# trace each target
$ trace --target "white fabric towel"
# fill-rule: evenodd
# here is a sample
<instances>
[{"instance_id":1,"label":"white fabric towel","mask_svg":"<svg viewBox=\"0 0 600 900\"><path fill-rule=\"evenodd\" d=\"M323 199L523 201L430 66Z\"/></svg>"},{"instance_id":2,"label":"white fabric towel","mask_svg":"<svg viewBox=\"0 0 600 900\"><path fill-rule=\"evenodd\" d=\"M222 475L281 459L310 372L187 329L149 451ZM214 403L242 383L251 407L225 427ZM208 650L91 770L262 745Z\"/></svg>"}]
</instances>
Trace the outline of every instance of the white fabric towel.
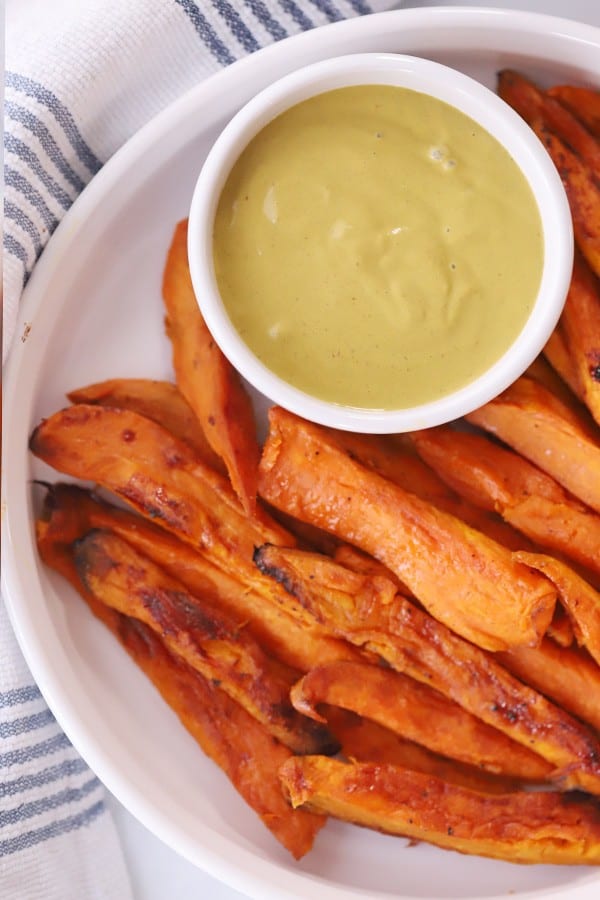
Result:
<instances>
[{"instance_id":1,"label":"white fabric towel","mask_svg":"<svg viewBox=\"0 0 600 900\"><path fill-rule=\"evenodd\" d=\"M150 118L199 81L246 54L298 32L350 16L365 14L399 5L389 0L122 0L6 0L5 150L3 360L13 340L17 308L24 286L47 241L68 208L105 161ZM63 734L30 675L12 633L3 603L0 599L0 896L5 900L129 900L131 892L118 838L104 802L104 789Z\"/></svg>"}]
</instances>

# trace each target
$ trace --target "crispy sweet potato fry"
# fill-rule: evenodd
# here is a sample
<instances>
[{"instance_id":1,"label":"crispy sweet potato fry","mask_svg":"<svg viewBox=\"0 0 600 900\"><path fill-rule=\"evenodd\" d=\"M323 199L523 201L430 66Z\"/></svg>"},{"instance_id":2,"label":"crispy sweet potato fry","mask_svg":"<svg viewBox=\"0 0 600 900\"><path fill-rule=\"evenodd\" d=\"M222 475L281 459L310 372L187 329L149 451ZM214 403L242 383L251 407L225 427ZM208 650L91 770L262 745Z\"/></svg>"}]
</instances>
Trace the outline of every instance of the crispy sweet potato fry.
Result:
<instances>
[{"instance_id":1,"label":"crispy sweet potato fry","mask_svg":"<svg viewBox=\"0 0 600 900\"><path fill-rule=\"evenodd\" d=\"M497 655L503 665L524 682L554 700L563 708L590 725L600 734L600 667L585 653L578 649L559 647L552 639L545 639L538 648L517 648Z\"/></svg>"},{"instance_id":2,"label":"crispy sweet potato fry","mask_svg":"<svg viewBox=\"0 0 600 900\"><path fill-rule=\"evenodd\" d=\"M578 643L586 648L600 666L600 594L579 575L561 561L547 555L524 552L517 552L516 556L523 562L546 575L555 585L559 593L562 603L570 617ZM600 542L598 548L600 553Z\"/></svg>"},{"instance_id":3,"label":"crispy sweet potato fry","mask_svg":"<svg viewBox=\"0 0 600 900\"><path fill-rule=\"evenodd\" d=\"M596 423L600 425L600 286L598 280L581 257L576 254L570 288L560 321L559 337L549 342L544 352L553 366L560 372L560 365L573 371L571 377L575 385L575 392L590 411ZM561 339L570 361L566 365L561 357Z\"/></svg>"},{"instance_id":4,"label":"crispy sweet potato fry","mask_svg":"<svg viewBox=\"0 0 600 900\"><path fill-rule=\"evenodd\" d=\"M487 793L503 793L520 788L521 782L517 779L492 774L433 753L421 746L394 733L372 721L340 708L323 704L322 708L329 726L341 745L341 752L349 761L387 763L434 775L449 782Z\"/></svg>"},{"instance_id":5,"label":"crispy sweet potato fry","mask_svg":"<svg viewBox=\"0 0 600 900\"><path fill-rule=\"evenodd\" d=\"M321 555L297 550L266 546L256 550L255 559L261 570L279 580L308 609L335 633L378 654L392 667L430 685L485 722L541 756L558 769L549 776L561 780L565 785L600 794L600 742L588 729L561 709L511 675L492 655L464 640L399 594L392 596L394 588L385 578L364 576L348 571Z\"/></svg>"},{"instance_id":6,"label":"crispy sweet potato fry","mask_svg":"<svg viewBox=\"0 0 600 900\"><path fill-rule=\"evenodd\" d=\"M543 386L524 375L497 397L467 416L467 420L493 434L554 478L575 496L600 513L600 442L584 421Z\"/></svg>"},{"instance_id":7,"label":"crispy sweet potato fry","mask_svg":"<svg viewBox=\"0 0 600 900\"><path fill-rule=\"evenodd\" d=\"M275 601L269 590L259 593L247 584L231 558L229 570L218 569L209 558L176 537L128 510L120 509L103 502L83 489L71 484L55 484L48 490L45 514L53 541L68 545L92 529L109 529L181 583L192 593L205 597L229 614L239 626L250 632L270 654L302 672L328 661L357 658L356 648L325 633L313 618L310 623L291 596L282 590Z\"/></svg>"},{"instance_id":8,"label":"crispy sweet potato fry","mask_svg":"<svg viewBox=\"0 0 600 900\"><path fill-rule=\"evenodd\" d=\"M559 85L551 87L547 92L550 96L556 99L576 116L596 138L600 141L600 92L587 88L568 85Z\"/></svg>"},{"instance_id":9,"label":"crispy sweet potato fry","mask_svg":"<svg viewBox=\"0 0 600 900\"><path fill-rule=\"evenodd\" d=\"M258 506L253 520L247 518L226 479L201 463L190 448L157 424L133 412L80 404L58 412L41 423L31 437L30 445L33 453L58 470L79 478L97 483L113 492L148 518L210 556L214 563L228 571L233 567L243 576L245 584L262 593L269 593L274 603L282 600L281 590L273 594L271 585L260 577L252 563L253 548L266 540L293 546L296 540Z\"/></svg>"},{"instance_id":10,"label":"crispy sweet potato fry","mask_svg":"<svg viewBox=\"0 0 600 900\"><path fill-rule=\"evenodd\" d=\"M113 633L136 663L140 667L203 750L225 773L235 788L281 844L297 859L310 850L317 833L324 823L324 817L292 809L283 796L277 773L280 767L291 755L291 751L274 739L262 725L225 693L182 660L169 653L161 640L149 627L106 606L84 587L77 574L69 546L59 541L46 522L38 522L36 528L40 553L45 563L65 577L80 594L92 611Z\"/></svg>"},{"instance_id":11,"label":"crispy sweet potato fry","mask_svg":"<svg viewBox=\"0 0 600 900\"><path fill-rule=\"evenodd\" d=\"M503 521L496 515L471 504L451 489L418 456L409 443L403 444L395 438L366 435L358 435L347 432L335 432L336 438L341 445L354 459L400 487L461 520L509 549L525 549L522 536Z\"/></svg>"},{"instance_id":12,"label":"crispy sweet potato fry","mask_svg":"<svg viewBox=\"0 0 600 900\"><path fill-rule=\"evenodd\" d=\"M511 559L510 551L451 516L377 475L353 460L324 428L308 423L277 407L270 411L270 429L260 466L259 491L272 505L331 532L369 553L389 567L436 617L473 642L492 650L539 642L551 620L557 594L546 579L532 579L526 568Z\"/></svg>"},{"instance_id":13,"label":"crispy sweet potato fry","mask_svg":"<svg viewBox=\"0 0 600 900\"><path fill-rule=\"evenodd\" d=\"M489 726L429 686L391 669L367 664L342 661L314 668L294 685L291 694L292 703L297 710L322 722L328 722L315 708L323 703L349 710L374 721L400 736L440 754L492 773L533 780L541 778L550 772L550 767L502 733Z\"/></svg>"},{"instance_id":14,"label":"crispy sweet potato fry","mask_svg":"<svg viewBox=\"0 0 600 900\"><path fill-rule=\"evenodd\" d=\"M280 771L280 777L294 807L306 808L388 833L430 842L444 848L522 863L600 864L600 810L596 801L554 792L517 792L496 796L482 794L449 784L438 778L398 767L369 763L348 764L318 756L287 760Z\"/></svg>"},{"instance_id":15,"label":"crispy sweet potato fry","mask_svg":"<svg viewBox=\"0 0 600 900\"><path fill-rule=\"evenodd\" d=\"M453 431L447 426L413 433L412 439L420 454L450 486L480 506L498 511L507 521L539 545L561 553L594 572L600 573L600 517L571 496L550 477L515 453L500 447L484 436Z\"/></svg>"},{"instance_id":16,"label":"crispy sweet potato fry","mask_svg":"<svg viewBox=\"0 0 600 900\"><path fill-rule=\"evenodd\" d=\"M259 452L252 403L237 374L216 344L205 323L196 301L190 277L187 256L187 221L181 221L176 227L167 259L163 280L163 294L166 310L166 329L173 346L173 360L177 383L182 393L198 417L209 443L215 452L225 463L233 486L246 512L252 514L255 508Z\"/></svg>"},{"instance_id":17,"label":"crispy sweet potato fry","mask_svg":"<svg viewBox=\"0 0 600 900\"><path fill-rule=\"evenodd\" d=\"M196 416L176 385L169 382L146 379L123 378L110 380L85 386L68 393L68 399L73 403L83 403L131 410L161 425L176 437L190 445L207 465L223 474L228 474L223 461L211 448Z\"/></svg>"},{"instance_id":18,"label":"crispy sweet potato fry","mask_svg":"<svg viewBox=\"0 0 600 900\"><path fill-rule=\"evenodd\" d=\"M576 366L575 360L568 346L561 320L560 319L543 349L544 356L556 372L568 386L571 391L584 403L583 387Z\"/></svg>"},{"instance_id":19,"label":"crispy sweet potato fry","mask_svg":"<svg viewBox=\"0 0 600 900\"><path fill-rule=\"evenodd\" d=\"M508 69L500 72L498 76L498 94L518 112L532 127L539 123L553 131L594 171L600 171L600 145L579 119L557 100L549 94L542 91L532 82L519 73Z\"/></svg>"},{"instance_id":20,"label":"crispy sweet potato fry","mask_svg":"<svg viewBox=\"0 0 600 900\"><path fill-rule=\"evenodd\" d=\"M563 402L566 406L575 411L581 413L583 409L578 396L576 392L572 390L567 381L542 355L539 355L528 368L524 374L529 378L540 384L546 388L556 397Z\"/></svg>"},{"instance_id":21,"label":"crispy sweet potato fry","mask_svg":"<svg viewBox=\"0 0 600 900\"><path fill-rule=\"evenodd\" d=\"M567 194L572 216L574 233L576 242L583 255L596 275L600 277L600 189L592 172L552 131L542 127L536 127L536 132L542 141L558 170Z\"/></svg>"},{"instance_id":22,"label":"crispy sweet potato fry","mask_svg":"<svg viewBox=\"0 0 600 900\"><path fill-rule=\"evenodd\" d=\"M169 649L206 677L218 682L219 686L267 728L273 736L296 752L335 752L336 746L327 731L294 711L288 699L293 676L267 657L256 642L217 608L186 591L184 587L115 535L107 531L92 531L74 545L74 559L78 574L84 586L102 602L120 612L143 622L159 635Z\"/></svg>"}]
</instances>

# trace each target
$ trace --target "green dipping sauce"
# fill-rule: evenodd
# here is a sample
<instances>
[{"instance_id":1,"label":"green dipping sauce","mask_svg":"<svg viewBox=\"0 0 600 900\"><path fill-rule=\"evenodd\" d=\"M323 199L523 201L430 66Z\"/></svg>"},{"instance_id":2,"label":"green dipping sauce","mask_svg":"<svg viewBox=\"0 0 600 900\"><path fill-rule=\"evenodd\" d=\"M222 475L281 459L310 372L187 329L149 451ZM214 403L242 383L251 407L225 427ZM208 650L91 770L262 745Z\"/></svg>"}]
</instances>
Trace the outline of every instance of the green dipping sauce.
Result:
<instances>
[{"instance_id":1,"label":"green dipping sauce","mask_svg":"<svg viewBox=\"0 0 600 900\"><path fill-rule=\"evenodd\" d=\"M533 307L541 279L544 253L540 215L529 185L508 152L484 129L450 105L413 90L375 85L337 89L304 101L274 119L247 145L230 174L220 198L214 225L213 248L217 284L231 321L246 344L267 367L290 384L318 398L357 408L395 410L433 401L471 382L503 355L521 331Z\"/></svg>"}]
</instances>

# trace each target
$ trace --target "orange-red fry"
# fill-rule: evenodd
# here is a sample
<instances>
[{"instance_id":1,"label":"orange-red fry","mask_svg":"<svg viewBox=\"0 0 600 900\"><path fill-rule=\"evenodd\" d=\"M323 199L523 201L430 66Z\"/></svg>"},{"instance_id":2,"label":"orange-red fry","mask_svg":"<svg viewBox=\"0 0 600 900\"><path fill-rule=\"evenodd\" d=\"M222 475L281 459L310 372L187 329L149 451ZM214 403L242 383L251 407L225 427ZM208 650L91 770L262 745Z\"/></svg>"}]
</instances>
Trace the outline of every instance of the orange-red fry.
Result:
<instances>
[{"instance_id":1,"label":"orange-red fry","mask_svg":"<svg viewBox=\"0 0 600 900\"><path fill-rule=\"evenodd\" d=\"M539 643L552 618L556 594L550 583L513 560L509 550L448 514L386 480L353 459L326 429L309 423L279 408L270 410L270 429L260 466L259 491L271 504L332 533L375 557L391 569L432 614L467 639L483 647L494 650Z\"/></svg>"},{"instance_id":2,"label":"orange-red fry","mask_svg":"<svg viewBox=\"0 0 600 900\"><path fill-rule=\"evenodd\" d=\"M514 792L501 795L488 795L450 784L438 778L399 767L372 763L346 763L318 756L288 759L280 771L280 777L294 807L310 809L381 831L431 843L448 849L522 863L600 864L600 809L596 801L554 792Z\"/></svg>"},{"instance_id":3,"label":"orange-red fry","mask_svg":"<svg viewBox=\"0 0 600 900\"><path fill-rule=\"evenodd\" d=\"M166 311L166 330L173 346L173 361L177 383L182 393L196 414L212 449L225 463L234 489L247 513L251 515L255 511L259 451L252 403L237 373L218 347L208 329L197 304L190 276L187 255L187 220L179 222L176 227L168 254L163 279L163 295Z\"/></svg>"}]
</instances>

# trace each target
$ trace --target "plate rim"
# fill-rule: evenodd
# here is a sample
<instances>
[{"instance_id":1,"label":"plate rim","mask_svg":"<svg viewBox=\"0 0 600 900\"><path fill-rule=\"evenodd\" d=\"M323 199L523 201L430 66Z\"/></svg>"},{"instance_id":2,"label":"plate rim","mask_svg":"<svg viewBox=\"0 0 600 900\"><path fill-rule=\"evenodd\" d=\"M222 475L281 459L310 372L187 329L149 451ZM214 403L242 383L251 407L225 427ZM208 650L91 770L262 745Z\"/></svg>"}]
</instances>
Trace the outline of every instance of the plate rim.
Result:
<instances>
[{"instance_id":1,"label":"plate rim","mask_svg":"<svg viewBox=\"0 0 600 900\"><path fill-rule=\"evenodd\" d=\"M349 36L384 33L395 28L396 23L413 21L421 27L446 29L461 19L477 27L501 20L513 30L521 32L531 26L600 48L600 28L579 22L527 11L456 6L392 10L338 22L276 42L208 77L176 99L135 133L107 162L76 199L51 238L33 272L22 299L16 325L14 343L5 366L3 417L5 424L18 408L18 379L40 339L19 342L24 326L43 309L45 283L51 280L65 250L73 240L73 224L95 208L111 186L157 135L162 138L172 124L181 124L186 110L198 109L204 97L222 89L283 57L293 43L293 48L328 48L331 53ZM9 481L5 464L2 473L2 593L6 608L25 659L53 714L75 747L119 801L156 836L213 877L236 890L263 898L298 900L308 884L318 888L324 900L368 896L364 889L334 885L299 870L293 874L271 859L260 859L261 872L256 871L258 855L199 822L199 832L207 832L201 847L158 810L129 785L93 736L80 732L68 700L35 649L40 638L32 634L27 615L19 609L21 586L18 540L23 528L14 527L13 502L30 494L27 478ZM569 896L582 898L599 882L597 873L569 888ZM554 889L520 892L522 900L542 897ZM371 900L390 900L394 896L409 898L405 895L367 893ZM2 447L5 462L14 441L8 438ZM500 900L500 895L488 896L484 900ZM267 884L265 866L270 877Z\"/></svg>"}]
</instances>

